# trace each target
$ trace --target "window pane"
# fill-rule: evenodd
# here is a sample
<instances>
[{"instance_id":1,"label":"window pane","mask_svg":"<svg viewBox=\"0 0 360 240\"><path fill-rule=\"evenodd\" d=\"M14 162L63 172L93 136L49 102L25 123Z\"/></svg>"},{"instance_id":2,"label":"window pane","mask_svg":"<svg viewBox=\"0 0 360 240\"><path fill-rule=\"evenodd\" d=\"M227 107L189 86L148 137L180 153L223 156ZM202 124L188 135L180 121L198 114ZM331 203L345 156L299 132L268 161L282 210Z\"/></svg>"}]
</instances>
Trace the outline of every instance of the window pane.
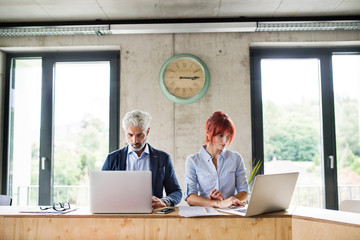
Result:
<instances>
[{"instance_id":1,"label":"window pane","mask_svg":"<svg viewBox=\"0 0 360 240\"><path fill-rule=\"evenodd\" d=\"M339 203L343 200L349 200L353 199L360 200L360 120L359 116L360 112L360 55L336 55L332 57L333 65L334 96L335 100L335 117L336 135L337 157Z\"/></svg>"},{"instance_id":2,"label":"window pane","mask_svg":"<svg viewBox=\"0 0 360 240\"><path fill-rule=\"evenodd\" d=\"M90 170L100 169L109 148L109 97L110 75L110 66L109 62L83 62L79 63L69 62L55 64L55 77L54 140L54 166L53 177L54 181L53 190L53 201L67 201L80 206L88 205L88 176Z\"/></svg>"},{"instance_id":3,"label":"window pane","mask_svg":"<svg viewBox=\"0 0 360 240\"><path fill-rule=\"evenodd\" d=\"M264 153L264 173L274 173L299 171L300 173L291 204L296 205L316 207L323 207L323 189L321 165L322 154L321 139L320 97L319 84L320 80L319 65L319 59L261 59L261 66L262 89L263 111Z\"/></svg>"},{"instance_id":4,"label":"window pane","mask_svg":"<svg viewBox=\"0 0 360 240\"><path fill-rule=\"evenodd\" d=\"M13 198L13 205L37 205L38 199L39 163L40 124L41 90L42 68L42 59L15 59L13 67L15 66L13 80L12 78L10 97L10 143L9 166L9 193Z\"/></svg>"}]
</instances>

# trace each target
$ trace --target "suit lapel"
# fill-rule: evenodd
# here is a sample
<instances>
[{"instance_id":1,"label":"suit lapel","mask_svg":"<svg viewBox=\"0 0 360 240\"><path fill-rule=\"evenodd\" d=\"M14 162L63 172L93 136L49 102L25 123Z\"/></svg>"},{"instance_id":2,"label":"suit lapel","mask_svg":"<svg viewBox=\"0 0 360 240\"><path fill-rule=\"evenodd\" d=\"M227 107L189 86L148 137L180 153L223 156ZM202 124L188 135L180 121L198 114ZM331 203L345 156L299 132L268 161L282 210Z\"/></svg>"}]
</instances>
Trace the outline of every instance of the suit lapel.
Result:
<instances>
[{"instance_id":1,"label":"suit lapel","mask_svg":"<svg viewBox=\"0 0 360 240\"><path fill-rule=\"evenodd\" d=\"M152 147L148 144L149 148L150 156L150 170L152 173L152 185L153 189L154 189L158 166L158 160L159 162L158 156Z\"/></svg>"},{"instance_id":2,"label":"suit lapel","mask_svg":"<svg viewBox=\"0 0 360 240\"><path fill-rule=\"evenodd\" d=\"M119 158L120 165L120 170L121 170L125 171L126 169L127 155L128 149L128 145L125 147L124 147L120 153L120 157L119 155L120 159Z\"/></svg>"}]
</instances>

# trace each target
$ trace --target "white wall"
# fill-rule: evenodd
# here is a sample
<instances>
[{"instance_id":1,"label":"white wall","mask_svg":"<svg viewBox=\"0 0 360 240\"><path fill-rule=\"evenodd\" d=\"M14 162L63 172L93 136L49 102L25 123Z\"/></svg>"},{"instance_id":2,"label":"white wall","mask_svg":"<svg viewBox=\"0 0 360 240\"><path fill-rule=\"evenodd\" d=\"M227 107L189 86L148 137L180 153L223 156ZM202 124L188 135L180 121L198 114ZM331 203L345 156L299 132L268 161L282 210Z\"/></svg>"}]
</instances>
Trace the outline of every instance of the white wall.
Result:
<instances>
[{"instance_id":1,"label":"white wall","mask_svg":"<svg viewBox=\"0 0 360 240\"><path fill-rule=\"evenodd\" d=\"M249 49L251 44L260 43L290 43L294 46L318 42L322 45L324 41L334 44L358 44L360 39L360 31L324 31L320 32L289 32L225 33L134 35L73 36L23 37L0 37L0 50L4 51L15 50L11 47L17 47L21 50L31 48L48 48L60 50L82 48L97 48L101 47L121 50L120 70L121 86L120 113L122 118L126 112L136 108L149 111L153 118L149 139L150 144L169 153L173 160L179 182L183 185L184 164L187 155L198 152L204 140L203 126L206 120L214 111L221 110L225 112L231 117L235 124L237 132L229 149L235 150L242 154L249 172L251 168L251 119L250 86L250 64ZM201 58L207 65L210 71L211 79L209 90L200 101L188 105L181 105L170 102L162 93L158 83L158 76L162 65L169 57L180 53L191 53ZM125 145L125 140L121 131L121 147Z\"/></svg>"}]
</instances>

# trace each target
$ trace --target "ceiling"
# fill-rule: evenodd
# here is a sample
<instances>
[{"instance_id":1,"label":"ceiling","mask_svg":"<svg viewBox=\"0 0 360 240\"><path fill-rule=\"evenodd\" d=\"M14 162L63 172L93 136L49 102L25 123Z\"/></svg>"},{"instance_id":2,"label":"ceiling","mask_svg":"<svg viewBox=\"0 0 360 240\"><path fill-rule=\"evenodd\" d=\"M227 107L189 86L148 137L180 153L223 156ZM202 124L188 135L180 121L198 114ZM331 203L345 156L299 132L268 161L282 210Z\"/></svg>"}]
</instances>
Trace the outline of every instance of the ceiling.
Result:
<instances>
[{"instance_id":1,"label":"ceiling","mask_svg":"<svg viewBox=\"0 0 360 240\"><path fill-rule=\"evenodd\" d=\"M335 17L356 17L360 16L360 0L0 0L0 24L13 23L56 22L101 21L146 20L177 19L185 19L208 18L212 19L229 18L284 18L295 17L299 18L306 17L318 17L322 18Z\"/></svg>"}]
</instances>

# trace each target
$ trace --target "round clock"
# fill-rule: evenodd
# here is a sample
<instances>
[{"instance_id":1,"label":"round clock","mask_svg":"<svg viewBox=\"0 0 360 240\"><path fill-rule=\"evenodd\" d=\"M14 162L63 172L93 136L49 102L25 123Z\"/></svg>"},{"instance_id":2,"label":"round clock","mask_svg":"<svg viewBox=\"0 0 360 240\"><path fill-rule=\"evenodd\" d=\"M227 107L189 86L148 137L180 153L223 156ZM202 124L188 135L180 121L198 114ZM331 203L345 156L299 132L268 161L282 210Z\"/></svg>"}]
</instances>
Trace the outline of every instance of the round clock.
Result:
<instances>
[{"instance_id":1,"label":"round clock","mask_svg":"<svg viewBox=\"0 0 360 240\"><path fill-rule=\"evenodd\" d=\"M172 57L165 62L161 69L159 76L159 82L161 89L167 98L176 103L187 104L195 102L202 98L207 91L209 86L210 79L210 75L208 69L203 61L199 58L193 55L189 54L179 54Z\"/></svg>"}]
</instances>

